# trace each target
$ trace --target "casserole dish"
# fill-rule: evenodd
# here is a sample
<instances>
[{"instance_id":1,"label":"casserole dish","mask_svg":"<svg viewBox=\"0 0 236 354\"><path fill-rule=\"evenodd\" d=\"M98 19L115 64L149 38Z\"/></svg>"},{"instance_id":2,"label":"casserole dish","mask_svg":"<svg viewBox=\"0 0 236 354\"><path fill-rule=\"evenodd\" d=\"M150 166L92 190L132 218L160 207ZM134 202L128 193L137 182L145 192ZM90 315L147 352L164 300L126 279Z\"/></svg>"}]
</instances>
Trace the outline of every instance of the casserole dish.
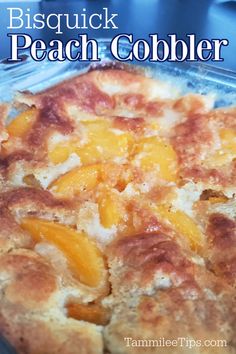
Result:
<instances>
[{"instance_id":1,"label":"casserole dish","mask_svg":"<svg viewBox=\"0 0 236 354\"><path fill-rule=\"evenodd\" d=\"M9 64L2 63L1 99L10 105L1 104L0 221L2 228L0 235L0 276L1 282L0 331L20 353L45 354L61 353L65 354L136 353L144 351L148 353L185 353L193 349L195 353L235 353L235 214L236 133L235 86L235 74L203 65L178 63L134 65L123 65L113 62L109 52L109 41L99 41L101 62L95 65L67 62L38 64L30 60L25 52L23 63ZM126 53L130 48L124 44L122 50Z\"/></svg>"}]
</instances>

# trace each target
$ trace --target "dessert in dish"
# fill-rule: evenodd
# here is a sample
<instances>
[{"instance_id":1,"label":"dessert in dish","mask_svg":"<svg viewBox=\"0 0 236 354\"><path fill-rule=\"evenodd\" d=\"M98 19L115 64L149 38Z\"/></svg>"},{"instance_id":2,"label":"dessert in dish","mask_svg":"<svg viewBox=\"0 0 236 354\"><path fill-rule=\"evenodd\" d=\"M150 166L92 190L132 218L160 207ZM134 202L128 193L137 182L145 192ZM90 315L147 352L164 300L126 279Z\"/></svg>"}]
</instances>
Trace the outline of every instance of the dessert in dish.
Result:
<instances>
[{"instance_id":1,"label":"dessert in dish","mask_svg":"<svg viewBox=\"0 0 236 354\"><path fill-rule=\"evenodd\" d=\"M9 122L10 105L1 105L0 212L0 331L15 347L19 354L62 354L139 353L143 351L132 340L154 341L145 347L145 353L186 353L189 349L184 345L159 347L155 339L177 340L181 337L194 339L202 344L194 347L193 353L236 353L235 334L236 218L236 108L215 109L212 96L193 94L181 95L170 84L151 77L145 72L127 68L123 69L111 68L93 70L70 79L37 94L26 92L17 93L12 105L20 112ZM221 340L222 346L206 346L207 342Z\"/></svg>"}]
</instances>

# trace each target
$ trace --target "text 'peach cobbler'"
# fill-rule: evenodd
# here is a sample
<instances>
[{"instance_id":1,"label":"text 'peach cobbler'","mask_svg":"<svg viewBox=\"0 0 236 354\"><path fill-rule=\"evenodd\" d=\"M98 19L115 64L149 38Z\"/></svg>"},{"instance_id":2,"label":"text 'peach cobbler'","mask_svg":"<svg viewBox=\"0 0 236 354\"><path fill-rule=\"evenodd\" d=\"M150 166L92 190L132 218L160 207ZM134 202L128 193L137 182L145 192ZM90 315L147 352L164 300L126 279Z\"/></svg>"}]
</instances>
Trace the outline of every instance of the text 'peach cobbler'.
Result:
<instances>
[{"instance_id":1,"label":"text 'peach cobbler'","mask_svg":"<svg viewBox=\"0 0 236 354\"><path fill-rule=\"evenodd\" d=\"M0 331L17 350L19 354L116 354L143 353L142 349L125 344L124 338L150 340L164 337L171 340L183 337L204 341L221 339L227 344L220 347L196 346L190 353L236 354L236 315L235 296L236 272L236 107L215 109L212 96L193 94L180 95L170 84L151 78L143 72L129 69L106 68L93 70L70 79L40 93L18 93L12 105L0 105L1 127L0 186ZM145 347L145 353L189 353L188 348L180 347ZM8 119L13 106L19 113L12 119Z\"/></svg>"}]
</instances>

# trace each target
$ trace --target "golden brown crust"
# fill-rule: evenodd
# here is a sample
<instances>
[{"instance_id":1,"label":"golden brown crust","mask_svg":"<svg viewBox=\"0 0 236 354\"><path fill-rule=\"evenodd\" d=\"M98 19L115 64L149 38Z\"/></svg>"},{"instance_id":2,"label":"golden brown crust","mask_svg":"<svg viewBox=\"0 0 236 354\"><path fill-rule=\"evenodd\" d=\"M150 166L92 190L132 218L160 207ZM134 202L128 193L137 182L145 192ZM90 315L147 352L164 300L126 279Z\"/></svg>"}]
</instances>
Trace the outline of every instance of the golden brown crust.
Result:
<instances>
[{"instance_id":1,"label":"golden brown crust","mask_svg":"<svg viewBox=\"0 0 236 354\"><path fill-rule=\"evenodd\" d=\"M39 146L42 148L46 149L46 144L44 147L45 141L50 135L51 130L57 131L63 134L68 134L73 132L73 124L68 118L63 110L60 106L55 100L45 97L43 100L42 107L39 111L37 120L33 125L31 131L28 133L27 140L28 145L34 149Z\"/></svg>"},{"instance_id":2,"label":"golden brown crust","mask_svg":"<svg viewBox=\"0 0 236 354\"><path fill-rule=\"evenodd\" d=\"M5 123L9 110L9 106L6 104L0 104L0 152L1 150L1 145L3 141L7 140L8 136L7 132L5 128Z\"/></svg>"},{"instance_id":3,"label":"golden brown crust","mask_svg":"<svg viewBox=\"0 0 236 354\"><path fill-rule=\"evenodd\" d=\"M236 125L235 121L236 115L236 111L235 107L230 107L228 108L224 108L213 110L209 113L209 119L215 122L219 122L220 123L222 127L226 127L234 129L236 129Z\"/></svg>"},{"instance_id":4,"label":"golden brown crust","mask_svg":"<svg viewBox=\"0 0 236 354\"><path fill-rule=\"evenodd\" d=\"M150 353L185 353L187 349L179 344L177 348L167 348L160 344L153 347L153 341L162 339L177 340L181 338L196 339L202 342L219 338L227 343L223 348L204 348L204 346L191 349L195 353L233 353L235 349L234 331L236 315L234 309L236 301L232 297L234 290L216 277L202 265L193 264L192 256L188 251L180 250L174 241L168 240L168 236L159 234L135 236L120 240L113 244L110 253L110 264L115 304L111 321L105 331L106 346L114 353L136 353L138 349L137 340L150 340L149 345L145 344L145 352Z\"/></svg>"},{"instance_id":5,"label":"golden brown crust","mask_svg":"<svg viewBox=\"0 0 236 354\"><path fill-rule=\"evenodd\" d=\"M228 281L232 286L235 284L236 276L236 222L222 214L218 213L210 214L207 230L209 237L209 247L208 254L209 260L209 268L218 276L222 277Z\"/></svg>"},{"instance_id":6,"label":"golden brown crust","mask_svg":"<svg viewBox=\"0 0 236 354\"><path fill-rule=\"evenodd\" d=\"M8 209L2 206L0 209L0 222L1 226L0 235L0 254L3 253L10 251L12 249L24 247L29 247L32 243L31 238L23 232Z\"/></svg>"},{"instance_id":7,"label":"golden brown crust","mask_svg":"<svg viewBox=\"0 0 236 354\"><path fill-rule=\"evenodd\" d=\"M41 312L44 310L44 306L49 307L48 301L51 295L56 291L58 286L55 275L50 265L43 261L37 254L31 251L20 249L22 250L12 251L4 255L0 259L0 273L4 272L6 277L4 289L4 295L8 301L13 303L17 306L25 308L28 310L35 310L37 305L41 308Z\"/></svg>"},{"instance_id":8,"label":"golden brown crust","mask_svg":"<svg viewBox=\"0 0 236 354\"><path fill-rule=\"evenodd\" d=\"M146 234L123 238L112 244L108 254L112 256L111 265L119 264L119 271L115 270L115 278L113 279L118 292L120 292L123 287L131 289L132 287L140 289L144 289L153 287L154 292L157 287L162 287L162 279L165 287L165 280L167 284L178 284L186 282L194 282L191 275L193 266L184 254L184 251L180 249L179 245L169 236L160 232L156 232L151 234Z\"/></svg>"},{"instance_id":9,"label":"golden brown crust","mask_svg":"<svg viewBox=\"0 0 236 354\"><path fill-rule=\"evenodd\" d=\"M23 316L19 315L17 317L14 313L6 311L6 315L0 315L1 322L0 326L1 332L14 346L19 354L31 353L38 354L79 354L103 354L103 349L102 336L98 329L93 325L75 323L74 320L59 321L51 318L43 318ZM11 320L9 320L9 315L11 315Z\"/></svg>"},{"instance_id":10,"label":"golden brown crust","mask_svg":"<svg viewBox=\"0 0 236 354\"><path fill-rule=\"evenodd\" d=\"M134 118L130 119L125 117L115 117L113 125L114 127L115 128L126 131L131 131L137 133L135 134L143 133L145 128L145 120L142 118Z\"/></svg>"},{"instance_id":11,"label":"golden brown crust","mask_svg":"<svg viewBox=\"0 0 236 354\"><path fill-rule=\"evenodd\" d=\"M64 307L64 305L69 297L64 295L60 278L55 272L49 263L35 252L29 250L19 249L0 256L1 299L0 308L0 325L1 333L7 337L17 349L19 353L59 353L74 354L78 353L78 346L85 346L80 352L87 353L102 353L102 343L100 330L93 325L85 324L67 319Z\"/></svg>"},{"instance_id":12,"label":"golden brown crust","mask_svg":"<svg viewBox=\"0 0 236 354\"><path fill-rule=\"evenodd\" d=\"M198 297L192 293L192 298L187 298L181 293L181 289L169 289L171 290L159 291L154 297L147 296L139 298L133 298L129 303L129 307L125 304L120 304L113 313L112 319L105 331L105 337L108 348L112 350L112 353L137 353L139 349L135 341L142 340L151 341L145 345L145 352L150 353L185 353L190 350L186 342L191 339L199 341L202 345L197 347L196 343L190 352L197 353L234 353L235 348L234 337L234 331L228 328L230 321L232 325L235 320L235 314L226 311L224 304L221 304L220 298L213 300L203 294ZM220 338L226 344L223 346L207 348L204 345L205 341L217 340ZM178 347L169 347L162 344L164 340L178 340ZM124 340L124 338L128 338L132 339L134 343L133 348L130 340ZM230 301L230 297L226 297L223 301ZM182 337L182 346L179 344ZM160 344L155 345L155 341ZM219 336L219 327L221 330Z\"/></svg>"},{"instance_id":13,"label":"golden brown crust","mask_svg":"<svg viewBox=\"0 0 236 354\"><path fill-rule=\"evenodd\" d=\"M214 152L217 136L216 138L215 128L211 123L211 117L207 114L190 114L185 122L180 124L175 127L175 134L172 139L175 150L177 153L181 169L181 176L185 179L192 179L196 182L202 181L206 183L218 184L223 186L232 185L235 179L235 161L233 160L225 170L225 166L221 167L210 167L205 163L203 163L207 156L213 149ZM225 120L225 126L230 128L232 124L228 124L228 120Z\"/></svg>"},{"instance_id":14,"label":"golden brown crust","mask_svg":"<svg viewBox=\"0 0 236 354\"><path fill-rule=\"evenodd\" d=\"M76 224L77 218L75 212L79 207L69 201L56 198L48 191L36 188L24 187L22 188L18 188L12 189L2 193L0 196L0 206L3 210L7 210L11 212L11 217L13 216L18 221L24 217L31 216L35 216L48 219L67 224Z\"/></svg>"},{"instance_id":15,"label":"golden brown crust","mask_svg":"<svg viewBox=\"0 0 236 354\"><path fill-rule=\"evenodd\" d=\"M41 94L35 96L30 94L24 94L23 96L19 96L19 101L22 101L30 106L33 105L43 110L45 114L43 118L49 117L49 124L54 124L56 125L61 122L61 117L54 112L58 112L57 108L56 108L59 104L59 107L65 107L65 104L76 105L79 109L87 111L99 115L105 113L106 109L111 110L114 106L112 99L108 95L104 93L95 85L91 79L94 73L89 73L91 74L82 75L58 85L45 91ZM48 113L46 108L50 108L50 104L53 104L54 114ZM61 97L65 98L62 103Z\"/></svg>"}]
</instances>

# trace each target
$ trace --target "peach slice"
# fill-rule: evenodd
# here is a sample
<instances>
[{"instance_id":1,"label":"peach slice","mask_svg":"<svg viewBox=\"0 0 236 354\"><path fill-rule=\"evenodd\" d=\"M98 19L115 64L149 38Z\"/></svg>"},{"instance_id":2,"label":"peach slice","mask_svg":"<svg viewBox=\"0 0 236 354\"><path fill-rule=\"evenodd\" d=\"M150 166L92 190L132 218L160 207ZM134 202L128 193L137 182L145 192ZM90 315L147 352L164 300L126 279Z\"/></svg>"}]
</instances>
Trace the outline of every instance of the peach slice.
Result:
<instances>
[{"instance_id":1,"label":"peach slice","mask_svg":"<svg viewBox=\"0 0 236 354\"><path fill-rule=\"evenodd\" d=\"M49 160L55 164L61 163L68 159L71 153L77 153L80 158L83 165L105 162L114 160L115 159L124 158L128 156L133 144L133 136L129 133L121 132L120 134L116 134L114 130L110 129L110 124L104 120L97 121L92 121L84 122L83 125L85 129L85 134L87 134L87 143L81 146L80 141L73 140L58 144L48 152Z\"/></svg>"},{"instance_id":2,"label":"peach slice","mask_svg":"<svg viewBox=\"0 0 236 354\"><path fill-rule=\"evenodd\" d=\"M231 154L236 156L236 131L235 131L232 129L228 129L224 128L226 129L221 129L220 134L220 136L224 150L229 151Z\"/></svg>"},{"instance_id":3,"label":"peach slice","mask_svg":"<svg viewBox=\"0 0 236 354\"><path fill-rule=\"evenodd\" d=\"M76 152L80 157L83 164L94 163L94 162L111 160L115 158L122 158L127 156L129 152L132 147L133 139L132 135L129 133L121 132L120 134L116 134L115 130L112 130L110 126L111 124L110 122L101 120L102 121L91 122L87 122L85 125L87 130L88 142L85 146L79 147Z\"/></svg>"},{"instance_id":4,"label":"peach slice","mask_svg":"<svg viewBox=\"0 0 236 354\"><path fill-rule=\"evenodd\" d=\"M46 241L54 245L64 253L69 265L76 275L77 275L81 282L91 287L97 287L101 282L105 273L105 265L103 257L101 253L93 241L91 241L85 233L80 233L71 228L70 227L46 220L35 218L24 218L21 222L21 226L24 230L28 231L36 242Z\"/></svg>"},{"instance_id":5,"label":"peach slice","mask_svg":"<svg viewBox=\"0 0 236 354\"><path fill-rule=\"evenodd\" d=\"M98 202L99 212L101 223L105 228L110 228L114 225L117 226L120 222L122 218L121 211L120 201L118 200L118 196L116 196L111 192L107 190L106 192L101 195Z\"/></svg>"},{"instance_id":6,"label":"peach slice","mask_svg":"<svg viewBox=\"0 0 236 354\"><path fill-rule=\"evenodd\" d=\"M61 142L60 144L56 144L52 149L49 149L48 153L48 157L51 162L56 165L64 162L68 159L71 154L76 152L77 145L76 141L73 140L69 141Z\"/></svg>"},{"instance_id":7,"label":"peach slice","mask_svg":"<svg viewBox=\"0 0 236 354\"><path fill-rule=\"evenodd\" d=\"M228 199L226 196L223 196L219 197L211 197L209 198L209 202L213 204L221 203L225 203L229 200Z\"/></svg>"},{"instance_id":8,"label":"peach slice","mask_svg":"<svg viewBox=\"0 0 236 354\"><path fill-rule=\"evenodd\" d=\"M51 183L49 187L50 190L57 195L63 197L72 197L78 195L83 192L89 191L96 187L100 183L105 182L107 186L117 187L124 186L130 181L127 177L131 178L131 175L127 176L126 181L124 178L124 167L120 165L114 163L108 162L110 163L99 163L75 168L66 173Z\"/></svg>"},{"instance_id":9,"label":"peach slice","mask_svg":"<svg viewBox=\"0 0 236 354\"><path fill-rule=\"evenodd\" d=\"M31 128L34 123L36 118L37 110L36 108L31 108L19 114L15 119L11 121L7 127L7 131L10 137L17 137L22 138Z\"/></svg>"},{"instance_id":10,"label":"peach slice","mask_svg":"<svg viewBox=\"0 0 236 354\"><path fill-rule=\"evenodd\" d=\"M136 158L140 163L141 168L146 171L157 170L159 177L169 182L177 182L177 159L176 154L173 148L170 144L166 142L162 139L155 137L149 137L147 138L143 138L139 143L137 149L137 153Z\"/></svg>"},{"instance_id":11,"label":"peach slice","mask_svg":"<svg viewBox=\"0 0 236 354\"><path fill-rule=\"evenodd\" d=\"M71 197L80 193L86 191L93 189L99 182L100 166L99 164L95 164L91 165L85 166L75 168L65 174L61 176L50 185L50 189L56 194L63 197Z\"/></svg>"},{"instance_id":12,"label":"peach slice","mask_svg":"<svg viewBox=\"0 0 236 354\"><path fill-rule=\"evenodd\" d=\"M72 304L67 305L67 314L68 316L77 320L81 320L97 324L98 325L105 325L108 323L109 319L109 311L100 305L98 304L87 304L89 305L81 304L77 303L77 304L74 303Z\"/></svg>"},{"instance_id":13,"label":"peach slice","mask_svg":"<svg viewBox=\"0 0 236 354\"><path fill-rule=\"evenodd\" d=\"M171 225L178 233L182 235L189 241L190 245L193 250L197 250L200 249L203 243L203 235L201 231L192 218L182 211L178 210L173 210L169 207L166 205L161 205L157 207L157 211L163 220L167 220Z\"/></svg>"}]
</instances>

